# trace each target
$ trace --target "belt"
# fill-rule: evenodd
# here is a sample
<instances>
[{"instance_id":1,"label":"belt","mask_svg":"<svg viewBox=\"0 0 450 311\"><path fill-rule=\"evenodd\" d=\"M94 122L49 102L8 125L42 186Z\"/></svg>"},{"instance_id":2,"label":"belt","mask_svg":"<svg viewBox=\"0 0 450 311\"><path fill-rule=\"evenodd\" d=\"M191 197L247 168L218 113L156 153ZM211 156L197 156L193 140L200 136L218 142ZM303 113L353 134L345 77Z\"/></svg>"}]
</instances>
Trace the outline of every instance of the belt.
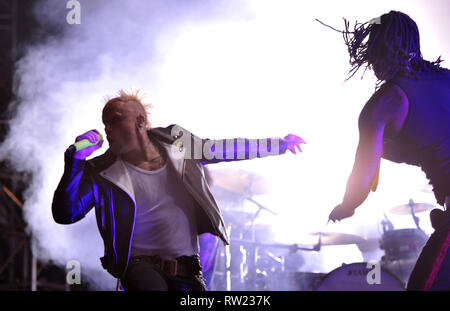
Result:
<instances>
[{"instance_id":1,"label":"belt","mask_svg":"<svg viewBox=\"0 0 450 311\"><path fill-rule=\"evenodd\" d=\"M170 276L189 277L195 277L201 275L201 267L199 259L197 255L189 256L184 256L173 259L169 259L163 258L157 255L153 256L143 255L130 255L130 261L145 261L150 262L155 265Z\"/></svg>"}]
</instances>

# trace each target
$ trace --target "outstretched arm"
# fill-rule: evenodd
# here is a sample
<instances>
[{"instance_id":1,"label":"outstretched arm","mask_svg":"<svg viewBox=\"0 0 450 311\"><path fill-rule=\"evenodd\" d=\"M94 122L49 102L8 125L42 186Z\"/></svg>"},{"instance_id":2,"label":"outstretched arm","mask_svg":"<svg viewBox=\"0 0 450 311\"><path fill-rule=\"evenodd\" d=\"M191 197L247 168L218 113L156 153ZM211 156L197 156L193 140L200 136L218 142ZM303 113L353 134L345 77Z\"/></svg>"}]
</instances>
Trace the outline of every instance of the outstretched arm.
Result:
<instances>
[{"instance_id":1,"label":"outstretched arm","mask_svg":"<svg viewBox=\"0 0 450 311\"><path fill-rule=\"evenodd\" d=\"M330 214L329 219L333 221L343 219L353 215L355 209L365 201L369 194L370 190L375 191L378 184L380 162L383 152L383 137L395 135L401 130L406 118L409 104L405 93L399 88L395 86L389 86L382 90L382 94L375 94L373 98L368 102L361 113L359 120L359 141L352 171L349 177L342 203L336 206Z\"/></svg>"},{"instance_id":2,"label":"outstretched arm","mask_svg":"<svg viewBox=\"0 0 450 311\"><path fill-rule=\"evenodd\" d=\"M172 144L178 147L185 149L185 158L200 160L204 164L217 163L227 161L234 161L245 160L283 154L288 150L296 155L296 149L301 152L300 145L306 143L301 137L291 134L281 138L250 139L244 138L222 139L215 140L211 139L201 139L178 125L173 125L171 128L171 136L177 138Z\"/></svg>"},{"instance_id":3,"label":"outstretched arm","mask_svg":"<svg viewBox=\"0 0 450 311\"><path fill-rule=\"evenodd\" d=\"M244 138L240 138L219 140L214 140L206 139L202 140L202 147L203 151L202 158L202 163L205 164L215 163L227 161L234 161L245 160L283 154L288 150L295 154L296 154L296 149L300 152L302 152L300 145L306 143L302 138L293 134L289 134L283 138L248 139Z\"/></svg>"}]
</instances>

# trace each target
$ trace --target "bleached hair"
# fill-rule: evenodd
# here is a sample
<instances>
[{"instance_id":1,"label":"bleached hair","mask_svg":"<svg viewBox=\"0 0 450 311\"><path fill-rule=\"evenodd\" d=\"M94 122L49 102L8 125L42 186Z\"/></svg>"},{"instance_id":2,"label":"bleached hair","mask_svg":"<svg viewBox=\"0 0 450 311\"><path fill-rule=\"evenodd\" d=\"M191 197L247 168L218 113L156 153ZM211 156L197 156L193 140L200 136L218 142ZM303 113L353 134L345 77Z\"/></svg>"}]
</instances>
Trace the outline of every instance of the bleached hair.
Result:
<instances>
[{"instance_id":1,"label":"bleached hair","mask_svg":"<svg viewBox=\"0 0 450 311\"><path fill-rule=\"evenodd\" d=\"M145 96L139 89L137 90L125 91L127 90L120 89L118 92L118 96L113 97L113 96L106 95L104 99L105 103L105 106L110 103L120 101L126 103L130 102L134 102L140 104L143 109L145 118L145 123L147 128L150 128L150 122L148 116L150 113L150 109L153 105L146 103L144 103L143 100Z\"/></svg>"}]
</instances>

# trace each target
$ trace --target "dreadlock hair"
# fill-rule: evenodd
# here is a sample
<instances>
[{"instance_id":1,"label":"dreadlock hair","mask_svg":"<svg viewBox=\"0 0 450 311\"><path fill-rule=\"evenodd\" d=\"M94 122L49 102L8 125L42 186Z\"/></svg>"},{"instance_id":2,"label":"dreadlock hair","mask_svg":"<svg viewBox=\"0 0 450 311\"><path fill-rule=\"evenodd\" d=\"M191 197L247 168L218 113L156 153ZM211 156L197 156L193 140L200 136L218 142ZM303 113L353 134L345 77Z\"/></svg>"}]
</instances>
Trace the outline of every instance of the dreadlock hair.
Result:
<instances>
[{"instance_id":1,"label":"dreadlock hair","mask_svg":"<svg viewBox=\"0 0 450 311\"><path fill-rule=\"evenodd\" d=\"M390 11L390 12L368 22L364 23L355 23L353 32L349 31L349 21L344 18L345 27L345 31L341 31L350 56L350 64L352 67L346 80L350 79L361 67L365 65L363 77L366 70L372 66L383 72L383 78L378 80L377 87L384 81L388 81L394 78L398 74L416 78L418 74L423 71L442 71L447 69L440 67L441 60L440 55L435 62L430 62L423 59L420 49L420 40L418 28L415 22L406 14L396 11Z\"/></svg>"}]
</instances>

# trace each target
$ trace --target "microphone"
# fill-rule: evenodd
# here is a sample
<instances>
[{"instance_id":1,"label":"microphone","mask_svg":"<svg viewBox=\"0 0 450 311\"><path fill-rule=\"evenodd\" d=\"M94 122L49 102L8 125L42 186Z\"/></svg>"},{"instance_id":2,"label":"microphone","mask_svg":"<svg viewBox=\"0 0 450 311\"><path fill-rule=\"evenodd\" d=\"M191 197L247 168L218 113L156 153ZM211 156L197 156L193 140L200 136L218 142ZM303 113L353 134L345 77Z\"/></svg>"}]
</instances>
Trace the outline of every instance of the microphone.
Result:
<instances>
[{"instance_id":1,"label":"microphone","mask_svg":"<svg viewBox=\"0 0 450 311\"><path fill-rule=\"evenodd\" d=\"M87 147L91 146L96 145L102 141L103 139L102 135L99 133L97 133L98 137L98 138L97 142L93 143L92 143L87 139L83 139L76 142L68 147L66 151L69 155L73 155L76 152Z\"/></svg>"}]
</instances>

